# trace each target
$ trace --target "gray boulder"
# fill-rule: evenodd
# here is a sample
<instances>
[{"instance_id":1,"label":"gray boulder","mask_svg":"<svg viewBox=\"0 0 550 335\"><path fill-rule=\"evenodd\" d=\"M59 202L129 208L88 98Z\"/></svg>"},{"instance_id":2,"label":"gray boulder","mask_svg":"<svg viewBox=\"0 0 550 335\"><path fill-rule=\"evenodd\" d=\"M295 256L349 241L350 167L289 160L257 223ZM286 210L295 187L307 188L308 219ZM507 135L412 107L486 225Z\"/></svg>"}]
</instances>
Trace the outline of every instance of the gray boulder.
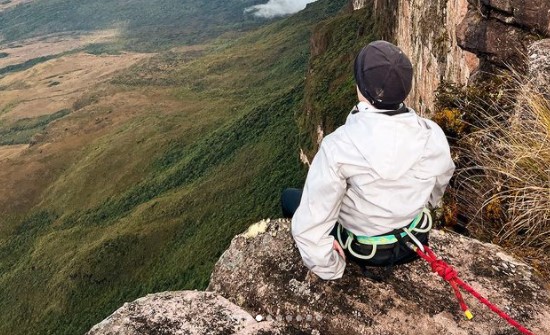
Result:
<instances>
[{"instance_id":1,"label":"gray boulder","mask_svg":"<svg viewBox=\"0 0 550 335\"><path fill-rule=\"evenodd\" d=\"M146 335L161 334L188 335L225 335L229 334L252 335L283 334L283 329L275 326L273 322L257 322L251 315L222 297L214 293L193 291L183 291L179 292L168 292L153 294L126 304L102 322L92 328L86 335Z\"/></svg>"}]
</instances>

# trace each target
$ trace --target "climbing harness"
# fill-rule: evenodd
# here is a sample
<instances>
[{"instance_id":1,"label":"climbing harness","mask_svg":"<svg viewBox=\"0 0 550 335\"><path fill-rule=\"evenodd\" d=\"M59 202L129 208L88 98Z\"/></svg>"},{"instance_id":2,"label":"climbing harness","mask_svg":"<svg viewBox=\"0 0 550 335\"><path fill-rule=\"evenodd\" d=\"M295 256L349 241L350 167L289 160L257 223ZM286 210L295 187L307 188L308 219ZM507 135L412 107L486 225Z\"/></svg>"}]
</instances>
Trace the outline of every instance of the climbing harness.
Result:
<instances>
[{"instance_id":1,"label":"climbing harness","mask_svg":"<svg viewBox=\"0 0 550 335\"><path fill-rule=\"evenodd\" d=\"M335 233L336 237L342 248L348 252L362 268L364 276L376 282L381 282L389 278L394 269L394 265L404 264L413 261L418 258L415 252L410 250L404 243L408 241L413 241L418 244L427 243L428 239L428 233L432 227L432 218L428 209L423 209L412 221L408 226L400 229L396 229L384 235L376 236L357 236L340 225L337 225ZM373 267L384 268L382 271L373 271Z\"/></svg>"},{"instance_id":2,"label":"climbing harness","mask_svg":"<svg viewBox=\"0 0 550 335\"><path fill-rule=\"evenodd\" d=\"M432 271L436 273L451 285L458 300L460 306L468 320L472 319L473 317L465 302L459 289L459 286L472 295L498 315L521 332L522 333L528 335L534 335L533 333L513 319L507 314L501 310L482 296L470 286L460 279L455 269L443 260L438 258L436 254L427 246L423 245L415 245L410 242L406 242L407 246L418 254L423 259L427 261L431 265Z\"/></svg>"},{"instance_id":3,"label":"climbing harness","mask_svg":"<svg viewBox=\"0 0 550 335\"><path fill-rule=\"evenodd\" d=\"M390 249L397 245L400 239L406 238L407 236L418 245L422 247L422 244L413 233L426 233L430 231L433 225L433 221L429 210L425 208L422 212L418 214L408 227L405 227L386 235L370 237L366 236L357 236L346 229L347 238L343 242L342 235L344 229L342 225L338 225L337 234L338 241L343 249L347 250L355 257L362 260L369 260L373 258L379 249ZM354 240L363 245L373 248L370 254L364 255L353 250L352 243Z\"/></svg>"}]
</instances>

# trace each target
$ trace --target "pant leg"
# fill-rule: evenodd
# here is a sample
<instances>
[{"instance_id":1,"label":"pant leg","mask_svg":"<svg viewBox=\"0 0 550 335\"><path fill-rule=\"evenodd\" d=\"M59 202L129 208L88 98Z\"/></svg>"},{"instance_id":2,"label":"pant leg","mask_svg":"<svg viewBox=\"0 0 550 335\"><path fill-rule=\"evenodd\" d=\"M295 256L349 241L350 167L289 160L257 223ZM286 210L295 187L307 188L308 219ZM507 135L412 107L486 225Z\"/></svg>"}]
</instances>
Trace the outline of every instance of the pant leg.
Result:
<instances>
[{"instance_id":1,"label":"pant leg","mask_svg":"<svg viewBox=\"0 0 550 335\"><path fill-rule=\"evenodd\" d=\"M298 207L300 203L302 195L302 189L288 188L283 191L281 197L281 206L284 218L292 218Z\"/></svg>"}]
</instances>

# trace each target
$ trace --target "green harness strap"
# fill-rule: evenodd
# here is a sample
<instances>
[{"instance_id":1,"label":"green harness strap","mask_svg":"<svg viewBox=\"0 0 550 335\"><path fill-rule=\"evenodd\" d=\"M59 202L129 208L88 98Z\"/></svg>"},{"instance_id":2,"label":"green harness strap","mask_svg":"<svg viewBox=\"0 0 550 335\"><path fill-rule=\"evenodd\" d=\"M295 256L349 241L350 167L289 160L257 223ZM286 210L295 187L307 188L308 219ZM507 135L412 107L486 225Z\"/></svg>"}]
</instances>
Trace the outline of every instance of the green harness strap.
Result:
<instances>
[{"instance_id":1,"label":"green harness strap","mask_svg":"<svg viewBox=\"0 0 550 335\"><path fill-rule=\"evenodd\" d=\"M346 229L346 233L353 239L354 237L359 243L367 245L384 245L393 244L398 242L397 238L393 235L386 235L370 237L368 236L357 236L352 233ZM424 214L429 215L428 219L431 223L431 220L430 211L424 207L423 211L418 214L407 228L409 231L426 232L430 229L424 230L417 229L418 224L422 218ZM403 238L408 235L405 231L400 234ZM339 229L345 229L340 224Z\"/></svg>"},{"instance_id":2,"label":"green harness strap","mask_svg":"<svg viewBox=\"0 0 550 335\"><path fill-rule=\"evenodd\" d=\"M399 242L395 235L386 235L370 237L366 236L357 236L345 229L348 235L346 241L342 241L342 232L343 228L342 225L338 225L337 234L337 238L342 248L347 250L355 257L366 260L373 258L376 254L378 245L385 245L397 243ZM430 211L428 209L424 208L422 212L418 214L408 227L400 228L404 231L400 233L401 237L409 236L418 246L419 248L423 250L423 246L412 233L413 232L425 233L431 230L433 224ZM373 246L370 255L363 255L356 252L352 249L351 243L355 238L359 243ZM425 214L428 221L428 226L424 228L419 228L418 224Z\"/></svg>"}]
</instances>

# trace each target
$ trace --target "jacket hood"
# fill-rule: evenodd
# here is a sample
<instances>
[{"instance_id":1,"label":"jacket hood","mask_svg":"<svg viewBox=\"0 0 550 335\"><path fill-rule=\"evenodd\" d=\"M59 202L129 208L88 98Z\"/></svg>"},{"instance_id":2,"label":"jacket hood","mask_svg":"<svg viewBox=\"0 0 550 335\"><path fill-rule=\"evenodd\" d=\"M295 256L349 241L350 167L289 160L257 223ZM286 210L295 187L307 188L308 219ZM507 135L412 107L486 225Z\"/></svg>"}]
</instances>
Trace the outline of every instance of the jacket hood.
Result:
<instances>
[{"instance_id":1,"label":"jacket hood","mask_svg":"<svg viewBox=\"0 0 550 335\"><path fill-rule=\"evenodd\" d=\"M428 126L413 110L409 108L409 113L392 116L385 115L371 110L362 111L350 114L345 125L345 131L356 148L381 178L389 180L397 180L413 167L421 159L430 136L430 130Z\"/></svg>"}]
</instances>

